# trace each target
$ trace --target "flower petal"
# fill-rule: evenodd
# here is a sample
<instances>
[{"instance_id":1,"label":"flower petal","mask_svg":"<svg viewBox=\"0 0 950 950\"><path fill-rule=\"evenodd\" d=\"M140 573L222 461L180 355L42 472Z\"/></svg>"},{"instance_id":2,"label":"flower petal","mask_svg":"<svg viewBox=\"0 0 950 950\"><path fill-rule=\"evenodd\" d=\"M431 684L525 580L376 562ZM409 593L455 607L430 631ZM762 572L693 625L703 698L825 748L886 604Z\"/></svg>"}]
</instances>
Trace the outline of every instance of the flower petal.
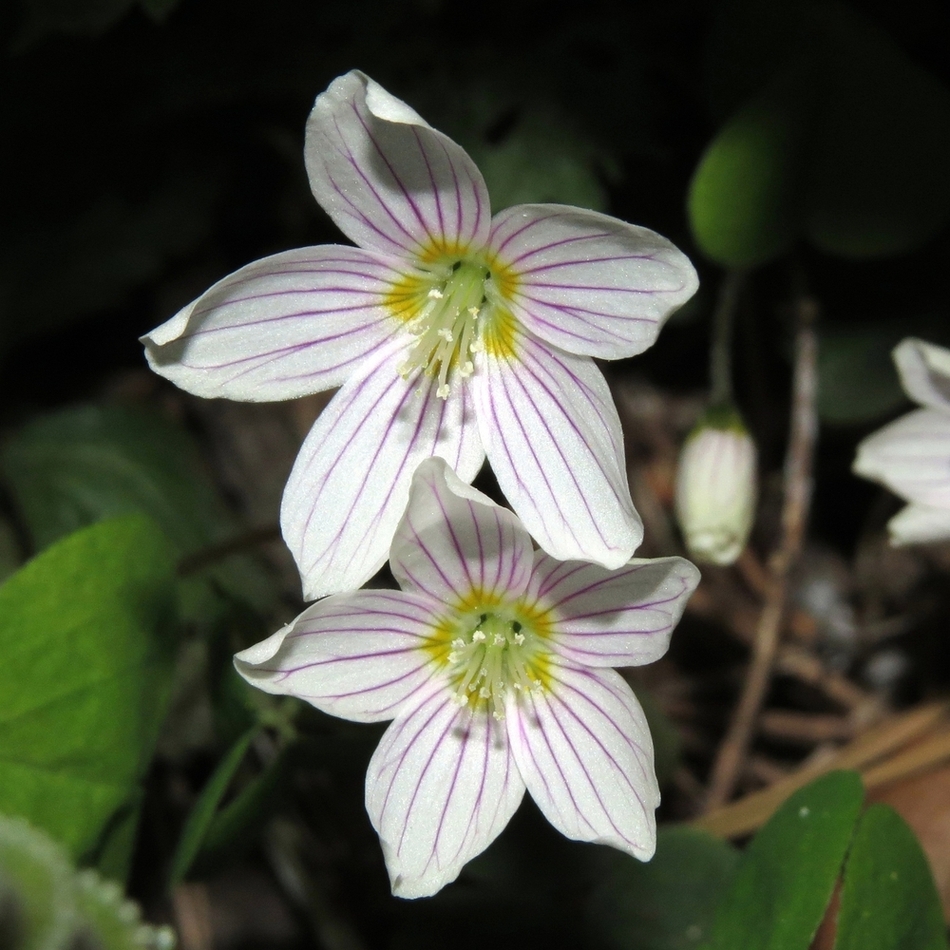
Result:
<instances>
[{"instance_id":1,"label":"flower petal","mask_svg":"<svg viewBox=\"0 0 950 950\"><path fill-rule=\"evenodd\" d=\"M499 484L512 507L539 545L555 558L592 560L614 569L626 563L642 539L642 525L629 496L619 418L604 377L589 358L553 351L529 334L518 334L512 343L513 355L485 354L472 383L479 426L485 448Z\"/></svg>"},{"instance_id":2,"label":"flower petal","mask_svg":"<svg viewBox=\"0 0 950 950\"><path fill-rule=\"evenodd\" d=\"M581 670L559 665L551 670L551 688L540 695L528 695L520 708L513 699L507 719L513 754L526 786L548 821L570 839L610 844L644 861L654 854L656 837L655 810L661 800L654 771L652 739L641 707L626 682L613 670Z\"/></svg>"},{"instance_id":3,"label":"flower petal","mask_svg":"<svg viewBox=\"0 0 950 950\"><path fill-rule=\"evenodd\" d=\"M950 415L931 409L921 409L904 416L860 442L853 469L856 474L882 483L902 497L920 504L950 509Z\"/></svg>"},{"instance_id":4,"label":"flower petal","mask_svg":"<svg viewBox=\"0 0 950 950\"><path fill-rule=\"evenodd\" d=\"M397 718L384 735L369 764L366 780L366 808L381 841L394 895L410 898L432 895L457 877L465 863L484 850L501 833L522 800L525 786L512 759L504 726L489 716L458 707L447 690L433 690L414 710Z\"/></svg>"},{"instance_id":5,"label":"flower petal","mask_svg":"<svg viewBox=\"0 0 950 950\"><path fill-rule=\"evenodd\" d=\"M910 504L903 509L888 522L891 543L897 546L902 545L934 542L950 539L950 509L939 508L916 504Z\"/></svg>"},{"instance_id":6,"label":"flower petal","mask_svg":"<svg viewBox=\"0 0 950 950\"><path fill-rule=\"evenodd\" d=\"M367 590L333 596L317 602L270 638L234 656L236 669L247 681L265 692L297 696L329 714L356 721L371 722L392 719L408 700L439 675L427 649L439 618L436 606L423 596L388 590Z\"/></svg>"},{"instance_id":7,"label":"flower petal","mask_svg":"<svg viewBox=\"0 0 950 950\"><path fill-rule=\"evenodd\" d=\"M489 248L503 270L511 274L510 291L506 296L515 316L542 339L571 353L614 359L636 355L653 344L664 321L694 294L698 286L697 274L686 256L661 235L602 214L561 205L521 205L500 212L493 219Z\"/></svg>"},{"instance_id":8,"label":"flower petal","mask_svg":"<svg viewBox=\"0 0 950 950\"><path fill-rule=\"evenodd\" d=\"M305 158L313 194L344 234L360 246L404 257L430 259L442 253L455 254L472 245L483 246L490 230L490 210L487 190L480 172L464 150L445 135L433 129L410 108L360 72L354 71L338 78L317 99L307 124Z\"/></svg>"},{"instance_id":9,"label":"flower petal","mask_svg":"<svg viewBox=\"0 0 950 950\"><path fill-rule=\"evenodd\" d=\"M250 264L223 279L164 324L142 338L151 368L185 390L205 398L222 397L250 401L265 401L289 399L339 386L357 366L396 332L400 325L384 305L384 295L404 276L385 261L357 248L330 245L286 251Z\"/></svg>"},{"instance_id":10,"label":"flower petal","mask_svg":"<svg viewBox=\"0 0 950 950\"><path fill-rule=\"evenodd\" d=\"M903 388L909 397L923 406L939 410L950 411L950 350L926 342L915 338L906 338L895 348L893 356L899 371Z\"/></svg>"},{"instance_id":11,"label":"flower petal","mask_svg":"<svg viewBox=\"0 0 950 950\"><path fill-rule=\"evenodd\" d=\"M533 564L534 552L531 539L514 515L459 479L443 460L434 458L422 461L413 479L406 511L395 533L390 556L391 570L403 589L422 592L443 603L471 599L473 592L483 604L495 598L519 597L527 587Z\"/></svg>"},{"instance_id":12,"label":"flower petal","mask_svg":"<svg viewBox=\"0 0 950 950\"><path fill-rule=\"evenodd\" d=\"M536 601L539 608L554 616L552 645L559 654L572 662L588 667L636 666L654 662L667 652L671 633L681 615L687 600L699 581L699 570L687 560L677 557L632 561L618 570L608 571L598 565L577 561L559 561L537 551L535 569L528 591L528 598Z\"/></svg>"},{"instance_id":13,"label":"flower petal","mask_svg":"<svg viewBox=\"0 0 950 950\"><path fill-rule=\"evenodd\" d=\"M282 532L300 571L306 600L359 587L384 564L395 529L405 509L411 478L420 460L435 454L446 459L464 481L473 479L484 459L473 412L463 389L447 401L436 397L436 380L418 373L405 380L397 372L406 354L402 343L384 350L379 358L341 388L316 422L301 449L285 489L281 511Z\"/></svg>"}]
</instances>

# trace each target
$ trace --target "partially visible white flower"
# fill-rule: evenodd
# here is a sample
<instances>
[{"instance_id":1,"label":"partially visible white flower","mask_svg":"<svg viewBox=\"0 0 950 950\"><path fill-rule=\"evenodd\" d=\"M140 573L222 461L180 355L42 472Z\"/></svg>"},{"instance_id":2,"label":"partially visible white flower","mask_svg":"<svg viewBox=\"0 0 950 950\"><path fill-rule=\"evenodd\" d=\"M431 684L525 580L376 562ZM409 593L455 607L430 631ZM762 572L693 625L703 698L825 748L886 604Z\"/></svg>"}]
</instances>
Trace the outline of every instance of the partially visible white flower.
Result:
<instances>
[{"instance_id":1,"label":"partially visible white flower","mask_svg":"<svg viewBox=\"0 0 950 950\"><path fill-rule=\"evenodd\" d=\"M676 477L675 500L676 513L689 553L699 561L721 565L731 565L738 558L746 544L753 523L757 493L756 481L757 467L755 444L736 410L721 407L707 411L687 437L680 456Z\"/></svg>"},{"instance_id":2,"label":"partially visible white flower","mask_svg":"<svg viewBox=\"0 0 950 950\"><path fill-rule=\"evenodd\" d=\"M904 416L863 440L859 445L853 470L856 474L883 484L910 503L888 523L892 544L899 545L935 541L950 538L950 350L913 338L907 338L896 347L893 354L904 390L910 398L923 407Z\"/></svg>"},{"instance_id":3,"label":"partially visible white flower","mask_svg":"<svg viewBox=\"0 0 950 950\"><path fill-rule=\"evenodd\" d=\"M614 571L586 562L556 560L534 547L518 518L460 480L442 460L431 458L420 464L412 482L407 508L393 539L390 564L402 590L366 590L332 596L316 603L285 628L234 658L240 675L263 690L297 696L331 714L363 723L393 719L370 762L366 782L366 807L380 838L394 893L405 898L431 895L448 883L503 830L527 789L550 822L568 838L609 844L645 861L655 850L655 809L659 802L651 736L641 708L629 686L611 667L642 665L662 657L699 572L684 559L635 560Z\"/></svg>"},{"instance_id":4,"label":"partially visible white flower","mask_svg":"<svg viewBox=\"0 0 950 950\"><path fill-rule=\"evenodd\" d=\"M152 369L199 396L258 401L283 400L341 386L302 446L282 499L281 529L299 567L307 600L359 586L381 567L405 504L413 471L423 457L441 456L469 483L487 456L503 493L541 546L553 556L589 559L613 568L625 563L642 540L642 525L629 497L620 423L606 382L591 358L614 359L636 355L652 345L665 319L694 293L698 279L688 259L664 237L605 215L562 205L521 205L491 215L485 180L465 151L364 74L354 71L336 79L316 100L306 128L305 159L313 195L354 246L329 245L284 252L248 265L218 283L143 340Z\"/></svg>"}]
</instances>

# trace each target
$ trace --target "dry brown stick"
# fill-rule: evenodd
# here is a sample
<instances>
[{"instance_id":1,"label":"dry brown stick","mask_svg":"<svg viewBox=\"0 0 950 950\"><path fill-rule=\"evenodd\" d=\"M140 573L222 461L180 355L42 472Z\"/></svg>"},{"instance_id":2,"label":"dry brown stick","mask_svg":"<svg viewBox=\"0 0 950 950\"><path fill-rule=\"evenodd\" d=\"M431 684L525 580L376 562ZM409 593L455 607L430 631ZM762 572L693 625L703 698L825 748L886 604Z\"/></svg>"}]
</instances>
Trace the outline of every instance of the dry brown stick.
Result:
<instances>
[{"instance_id":1,"label":"dry brown stick","mask_svg":"<svg viewBox=\"0 0 950 950\"><path fill-rule=\"evenodd\" d=\"M748 834L761 826L792 793L819 776L833 769L861 769L868 787L903 777L906 771L915 772L950 757L950 702L932 702L896 715L872 727L819 764L802 767L782 781L699 817L693 824L718 836L735 837ZM894 755L895 751L916 742L914 747Z\"/></svg>"},{"instance_id":2,"label":"dry brown stick","mask_svg":"<svg viewBox=\"0 0 950 950\"><path fill-rule=\"evenodd\" d=\"M279 540L281 536L280 528L276 525L253 528L219 543L203 548L180 559L176 570L180 577L191 576L227 558L269 542Z\"/></svg>"},{"instance_id":3,"label":"dry brown stick","mask_svg":"<svg viewBox=\"0 0 950 950\"><path fill-rule=\"evenodd\" d=\"M713 766L706 808L718 807L730 798L742 769L758 715L769 683L778 648L781 626L786 604L788 575L801 550L811 493L813 452L817 429L816 409L817 379L817 346L814 328L817 305L809 298L802 296L795 307L797 324L790 432L785 466L781 540L769 563L769 582L752 649L752 655L742 694Z\"/></svg>"}]
</instances>

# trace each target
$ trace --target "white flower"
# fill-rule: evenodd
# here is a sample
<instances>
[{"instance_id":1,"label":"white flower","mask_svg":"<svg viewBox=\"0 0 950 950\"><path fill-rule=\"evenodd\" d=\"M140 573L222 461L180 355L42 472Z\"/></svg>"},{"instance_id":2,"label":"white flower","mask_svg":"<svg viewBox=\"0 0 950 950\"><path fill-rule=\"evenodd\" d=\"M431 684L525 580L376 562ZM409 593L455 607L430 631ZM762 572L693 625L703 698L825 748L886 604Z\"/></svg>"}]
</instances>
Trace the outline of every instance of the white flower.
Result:
<instances>
[{"instance_id":1,"label":"white flower","mask_svg":"<svg viewBox=\"0 0 950 950\"><path fill-rule=\"evenodd\" d=\"M554 556L586 558L614 568L626 562L642 538L642 526L629 498L619 420L603 377L590 357L613 359L634 355L651 346L665 318L694 293L698 280L687 258L660 235L601 214L559 205L523 205L490 215L487 190L479 170L461 148L363 74L354 71L335 80L316 101L307 125L305 157L313 194L344 234L360 247L332 245L284 252L246 266L228 277L143 339L152 369L197 395L259 401L287 399L341 386L304 443L285 490L281 518L284 536L298 564L307 599L359 586L383 564L415 467L423 457L441 456L469 483L487 456L506 497L543 548Z\"/></svg>"},{"instance_id":2,"label":"white flower","mask_svg":"<svg viewBox=\"0 0 950 950\"><path fill-rule=\"evenodd\" d=\"M740 417L734 410L718 408L706 413L687 438L681 453L676 476L675 504L677 516L689 553L699 561L722 565L733 564L744 548L753 523L756 499L756 447Z\"/></svg>"},{"instance_id":3,"label":"white flower","mask_svg":"<svg viewBox=\"0 0 950 950\"><path fill-rule=\"evenodd\" d=\"M896 346L893 354L904 390L910 398L923 407L904 416L863 440L859 446L853 469L856 474L882 483L910 503L888 523L892 543L898 545L933 541L950 538L950 350L909 337Z\"/></svg>"},{"instance_id":4,"label":"white flower","mask_svg":"<svg viewBox=\"0 0 950 950\"><path fill-rule=\"evenodd\" d=\"M699 572L681 558L632 561L614 572L587 562L558 561L532 547L531 539L515 516L460 480L440 458L422 461L413 479L407 508L393 539L390 564L402 590L366 590L332 596L313 605L284 629L235 657L236 668L249 682L269 692L295 695L336 716L366 722L394 719L371 759L366 780L366 807L380 838L395 894L406 897L428 896L456 878L464 864L490 844L511 818L527 788L548 820L568 838L610 844L646 860L655 848L655 809L659 801L650 734L642 710L628 685L611 667L647 664L662 656Z\"/></svg>"}]
</instances>

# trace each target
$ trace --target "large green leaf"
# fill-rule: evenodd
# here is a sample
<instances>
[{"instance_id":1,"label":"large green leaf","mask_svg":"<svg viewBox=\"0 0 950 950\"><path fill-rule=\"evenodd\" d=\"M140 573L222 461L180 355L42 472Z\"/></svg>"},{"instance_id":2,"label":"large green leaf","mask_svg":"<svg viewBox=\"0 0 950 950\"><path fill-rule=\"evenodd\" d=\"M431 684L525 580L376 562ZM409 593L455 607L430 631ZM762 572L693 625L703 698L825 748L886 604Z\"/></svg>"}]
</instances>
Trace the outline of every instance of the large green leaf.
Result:
<instances>
[{"instance_id":1,"label":"large green leaf","mask_svg":"<svg viewBox=\"0 0 950 950\"><path fill-rule=\"evenodd\" d=\"M619 950L684 950L695 947L709 932L716 906L732 880L739 857L738 851L730 845L703 832L683 827L659 829L656 854L650 862L642 863L618 852L606 851L601 856L605 866L591 895L587 909L591 929L610 947Z\"/></svg>"},{"instance_id":2,"label":"large green leaf","mask_svg":"<svg viewBox=\"0 0 950 950\"><path fill-rule=\"evenodd\" d=\"M844 877L835 950L946 950L948 944L939 900L927 861L913 833L900 816L888 806L879 804L870 807L861 818L855 834Z\"/></svg>"},{"instance_id":3,"label":"large green leaf","mask_svg":"<svg viewBox=\"0 0 950 950\"><path fill-rule=\"evenodd\" d=\"M199 462L197 449L187 432L154 413L120 406L84 405L35 419L8 442L0 458L0 464L38 550L78 528L106 518L133 512L144 513L160 525L181 556L231 538L238 530ZM259 607L270 595L270 585L259 569L245 558L231 558L211 569L209 575L233 597Z\"/></svg>"},{"instance_id":4,"label":"large green leaf","mask_svg":"<svg viewBox=\"0 0 950 950\"><path fill-rule=\"evenodd\" d=\"M760 950L807 950L825 912L847 852L864 794L858 774L849 772L833 772L792 795L753 840L741 860L732 885L717 910L712 935L705 950L733 950L750 946Z\"/></svg>"},{"instance_id":5,"label":"large green leaf","mask_svg":"<svg viewBox=\"0 0 950 950\"><path fill-rule=\"evenodd\" d=\"M0 588L0 800L0 811L23 816L64 843L75 857L91 851L112 814L135 796L137 785L149 763L169 691L174 595L171 553L162 532L148 520L136 517L105 522L72 535L31 561Z\"/></svg>"},{"instance_id":6,"label":"large green leaf","mask_svg":"<svg viewBox=\"0 0 950 950\"><path fill-rule=\"evenodd\" d=\"M708 256L728 267L746 267L765 262L791 247L800 228L800 195L801 155L807 127L807 74L792 69L737 113L721 130L704 153L691 183L687 201L691 226L698 244Z\"/></svg>"}]
</instances>

